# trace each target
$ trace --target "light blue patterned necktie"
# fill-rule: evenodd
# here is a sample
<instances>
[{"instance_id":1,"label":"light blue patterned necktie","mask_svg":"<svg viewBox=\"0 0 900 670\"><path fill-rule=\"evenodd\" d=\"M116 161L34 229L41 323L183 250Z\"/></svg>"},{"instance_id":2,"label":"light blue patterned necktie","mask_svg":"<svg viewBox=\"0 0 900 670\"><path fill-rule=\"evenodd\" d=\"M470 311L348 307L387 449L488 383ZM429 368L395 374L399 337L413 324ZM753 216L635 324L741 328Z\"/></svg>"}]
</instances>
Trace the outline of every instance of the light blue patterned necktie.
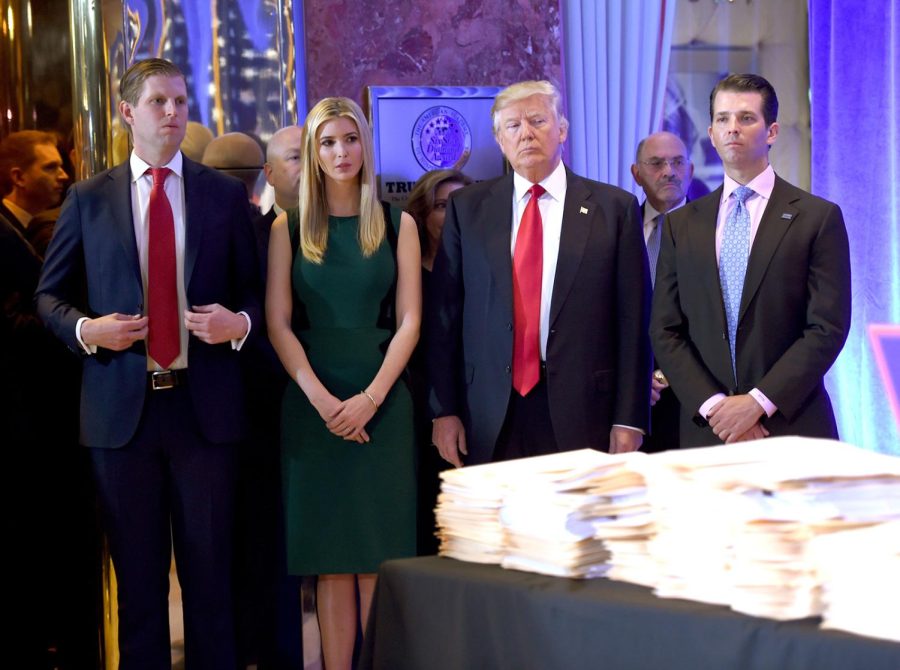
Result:
<instances>
[{"instance_id":1,"label":"light blue patterned necktie","mask_svg":"<svg viewBox=\"0 0 900 670\"><path fill-rule=\"evenodd\" d=\"M745 186L740 186L731 193L736 202L725 223L719 259L719 272L727 323L733 373L737 383L736 364L736 336L741 299L748 261L751 220L745 202L755 191Z\"/></svg>"},{"instance_id":2,"label":"light blue patterned necktie","mask_svg":"<svg viewBox=\"0 0 900 670\"><path fill-rule=\"evenodd\" d=\"M655 287L656 268L660 250L662 214L659 214L653 219L654 225L646 244L648 257L651 281L651 286Z\"/></svg>"}]
</instances>

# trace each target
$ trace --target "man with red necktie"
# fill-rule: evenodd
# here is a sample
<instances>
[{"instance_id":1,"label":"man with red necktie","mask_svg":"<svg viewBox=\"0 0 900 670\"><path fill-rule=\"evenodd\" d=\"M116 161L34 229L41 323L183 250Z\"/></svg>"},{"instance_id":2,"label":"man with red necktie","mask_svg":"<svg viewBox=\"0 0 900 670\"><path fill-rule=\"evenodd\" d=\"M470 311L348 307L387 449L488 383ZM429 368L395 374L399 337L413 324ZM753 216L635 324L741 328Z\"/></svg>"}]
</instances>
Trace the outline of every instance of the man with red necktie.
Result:
<instances>
[{"instance_id":1,"label":"man with red necktie","mask_svg":"<svg viewBox=\"0 0 900 670\"><path fill-rule=\"evenodd\" d=\"M172 542L183 596L186 662L189 668L235 668L231 583L232 507L236 443L244 437L245 423L238 353L261 316L254 240L244 188L239 182L186 159L180 150L188 119L185 77L171 62L150 58L133 64L121 79L119 111L132 136L134 148L129 161L74 186L66 199L46 258L37 294L38 312L55 335L82 357L81 441L89 450L118 586L120 668L171 668L167 597L170 554Z\"/></svg>"},{"instance_id":2,"label":"man with red necktie","mask_svg":"<svg viewBox=\"0 0 900 670\"><path fill-rule=\"evenodd\" d=\"M430 403L434 416L433 441L444 459L457 466L588 447L616 453L637 450L648 427L651 361L648 335L650 283L646 250L639 230L637 199L620 189L576 176L560 160L568 128L557 89L546 80L517 83L499 92L492 109L495 137L514 173L460 189L449 200L441 247L434 265L432 305L428 321Z\"/></svg>"}]
</instances>

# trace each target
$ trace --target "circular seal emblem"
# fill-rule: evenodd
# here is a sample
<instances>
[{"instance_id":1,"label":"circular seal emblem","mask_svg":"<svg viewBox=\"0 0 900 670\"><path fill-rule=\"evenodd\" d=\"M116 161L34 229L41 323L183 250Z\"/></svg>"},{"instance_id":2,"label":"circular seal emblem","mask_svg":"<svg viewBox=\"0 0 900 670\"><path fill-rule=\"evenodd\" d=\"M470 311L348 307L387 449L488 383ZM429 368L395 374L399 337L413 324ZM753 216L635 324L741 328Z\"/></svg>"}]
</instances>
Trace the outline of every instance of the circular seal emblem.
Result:
<instances>
[{"instance_id":1,"label":"circular seal emblem","mask_svg":"<svg viewBox=\"0 0 900 670\"><path fill-rule=\"evenodd\" d=\"M460 113L448 106L436 106L427 109L420 115L414 126L411 141L416 159L423 169L428 170L453 168L460 169L467 161L471 152L471 133L468 123Z\"/></svg>"}]
</instances>

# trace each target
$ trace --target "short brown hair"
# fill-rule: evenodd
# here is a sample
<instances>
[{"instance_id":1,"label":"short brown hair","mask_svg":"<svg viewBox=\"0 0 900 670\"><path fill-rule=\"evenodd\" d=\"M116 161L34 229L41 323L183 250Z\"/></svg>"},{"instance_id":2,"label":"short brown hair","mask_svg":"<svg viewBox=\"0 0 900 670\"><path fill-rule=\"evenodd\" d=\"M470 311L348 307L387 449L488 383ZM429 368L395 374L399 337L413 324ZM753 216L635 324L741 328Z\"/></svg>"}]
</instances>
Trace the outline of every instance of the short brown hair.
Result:
<instances>
[{"instance_id":1,"label":"short brown hair","mask_svg":"<svg viewBox=\"0 0 900 670\"><path fill-rule=\"evenodd\" d=\"M178 67L170 61L160 58L148 58L134 63L127 69L120 81L119 91L120 99L132 105L137 105L145 82L150 76L180 77L186 82L184 75Z\"/></svg>"},{"instance_id":2,"label":"short brown hair","mask_svg":"<svg viewBox=\"0 0 900 670\"><path fill-rule=\"evenodd\" d=\"M715 97L719 91L752 92L759 93L762 98L763 115L766 127L777 121L778 107L778 99L773 86L764 78L755 74L730 74L717 83L710 95L710 121L713 122Z\"/></svg>"},{"instance_id":3,"label":"short brown hair","mask_svg":"<svg viewBox=\"0 0 900 670\"><path fill-rule=\"evenodd\" d=\"M53 134L48 132L32 130L25 130L11 133L0 144L0 193L4 196L10 193L13 188L13 184L10 171L15 167L25 171L33 164L36 158L34 147L43 144L57 146L57 137Z\"/></svg>"},{"instance_id":4,"label":"short brown hair","mask_svg":"<svg viewBox=\"0 0 900 670\"><path fill-rule=\"evenodd\" d=\"M439 186L445 183L457 183L464 186L473 183L473 179L457 170L449 169L429 171L422 175L415 184L406 205L406 210L414 219L418 232L422 254L424 258L432 251L429 247L430 242L426 230L426 219L435 207L435 195Z\"/></svg>"}]
</instances>

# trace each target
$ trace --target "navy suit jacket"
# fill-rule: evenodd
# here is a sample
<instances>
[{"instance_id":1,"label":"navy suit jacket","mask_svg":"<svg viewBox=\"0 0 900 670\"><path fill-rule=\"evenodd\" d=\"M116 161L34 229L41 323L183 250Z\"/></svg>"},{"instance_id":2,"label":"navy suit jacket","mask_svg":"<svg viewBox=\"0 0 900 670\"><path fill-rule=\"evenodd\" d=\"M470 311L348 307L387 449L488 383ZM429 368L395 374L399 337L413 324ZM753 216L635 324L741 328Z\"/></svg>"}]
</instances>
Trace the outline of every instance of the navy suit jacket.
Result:
<instances>
[{"instance_id":1,"label":"navy suit jacket","mask_svg":"<svg viewBox=\"0 0 900 670\"><path fill-rule=\"evenodd\" d=\"M57 337L83 358L80 441L89 447L114 448L125 445L135 433L142 411L147 385L147 362L145 344L142 340L121 353L102 348L88 357L76 340L75 329L78 319L115 313L144 314L144 297L132 213L129 163L125 162L88 180L75 184L68 193L44 265L36 297L40 316ZM246 190L237 180L184 158L185 227L184 276L188 306L218 303L235 312L246 311L254 325L261 324L255 239L251 228ZM246 427L238 353L228 342L210 346L191 335L188 348L189 386L198 423L205 438L214 443L232 442L242 438ZM80 298L82 285L86 290L86 299Z\"/></svg>"},{"instance_id":2,"label":"navy suit jacket","mask_svg":"<svg viewBox=\"0 0 900 670\"><path fill-rule=\"evenodd\" d=\"M582 178L567 171L567 189L547 337L546 370L550 414L557 445L564 450L589 447L608 451L610 426L620 424L647 430L649 422L650 351L648 335L650 284L647 257L638 218L637 199L621 189ZM434 416L458 415L465 425L469 465L490 460L505 417L512 389L513 313L511 243L513 174L457 190L449 200L441 244L434 266L428 323L428 364L431 409Z\"/></svg>"},{"instance_id":3,"label":"navy suit jacket","mask_svg":"<svg viewBox=\"0 0 900 670\"><path fill-rule=\"evenodd\" d=\"M740 306L736 350L737 383L732 370L723 299L720 286L715 241L717 218L722 188L675 211L665 218L653 302L651 334L655 356L681 403L681 447L702 446L721 443L709 427L694 419L702 403L717 393L744 394L756 386L779 410L763 422L771 434L837 438L836 424L823 378L842 348L849 330L851 313L850 261L847 235L840 208L777 178L751 249Z\"/></svg>"}]
</instances>

